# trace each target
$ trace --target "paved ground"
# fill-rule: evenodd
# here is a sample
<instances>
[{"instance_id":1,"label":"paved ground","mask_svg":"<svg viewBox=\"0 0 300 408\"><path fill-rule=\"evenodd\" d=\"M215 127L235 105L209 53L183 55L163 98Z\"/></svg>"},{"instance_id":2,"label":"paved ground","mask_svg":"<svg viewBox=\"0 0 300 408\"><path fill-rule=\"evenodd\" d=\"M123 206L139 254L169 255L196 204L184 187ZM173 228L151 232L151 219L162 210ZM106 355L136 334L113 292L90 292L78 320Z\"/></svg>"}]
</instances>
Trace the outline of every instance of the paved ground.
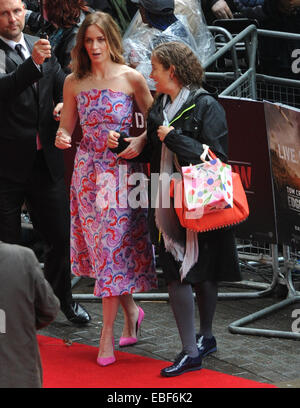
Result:
<instances>
[{"instance_id":1,"label":"paved ground","mask_svg":"<svg viewBox=\"0 0 300 408\"><path fill-rule=\"evenodd\" d=\"M274 384L281 388L300 388L300 339L295 339L245 334L234 334L229 331L228 326L235 321L267 307L279 303L285 296L285 286L279 285L270 295L252 299L230 298L225 300L222 294L218 301L214 325L214 331L218 344L218 351L204 359L203 367L253 380ZM173 316L170 309L163 282L160 278L159 290L146 298L135 298L145 311L145 319L142 325L141 335L137 345L129 348L123 348L122 350L149 357L171 361L180 349L180 342ZM66 338L76 342L97 346L102 322L102 307L101 302L90 301L81 301L90 313L93 321L84 328L76 328L68 322L61 312L51 325L39 333L61 338ZM298 309L300 318L300 301L285 307L258 320L245 327L290 332L293 323L300 329L300 324L292 314ZM268 287L271 280L269 271L262 272L253 269L251 273L246 269L245 273L247 282L253 281L255 288L241 288L222 286L219 292L226 293L257 292L257 282ZM73 294L82 295L86 298L93 293L93 281L85 278L78 281L73 289ZM123 321L121 312L118 313L115 329L115 336L117 340L121 334ZM198 315L195 315L196 323L198 328Z\"/></svg>"}]
</instances>

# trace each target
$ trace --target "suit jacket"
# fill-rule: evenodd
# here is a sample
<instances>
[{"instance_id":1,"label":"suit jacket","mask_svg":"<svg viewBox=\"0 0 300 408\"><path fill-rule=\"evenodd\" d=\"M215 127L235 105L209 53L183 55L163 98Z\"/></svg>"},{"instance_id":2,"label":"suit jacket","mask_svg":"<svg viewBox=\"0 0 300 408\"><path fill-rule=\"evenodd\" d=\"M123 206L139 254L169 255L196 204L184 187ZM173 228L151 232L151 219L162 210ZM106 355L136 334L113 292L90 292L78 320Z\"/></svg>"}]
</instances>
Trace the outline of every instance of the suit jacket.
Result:
<instances>
[{"instance_id":1,"label":"suit jacket","mask_svg":"<svg viewBox=\"0 0 300 408\"><path fill-rule=\"evenodd\" d=\"M11 244L6 244L0 241L0 313L0 367L0 388L40 388L42 384L42 368L36 334L36 329L44 327L54 320L60 308L60 304L51 287L45 278L41 270L37 259L31 249Z\"/></svg>"},{"instance_id":2,"label":"suit jacket","mask_svg":"<svg viewBox=\"0 0 300 408\"><path fill-rule=\"evenodd\" d=\"M66 75L54 55L41 66L40 71L31 58L23 61L19 55L0 39L0 151L0 178L17 182L24 182L32 169L37 150L36 139L38 133L42 144L47 165L54 181L64 176L64 167L63 152L55 147L54 140L58 124L53 118L53 109L57 103L62 101L63 84ZM25 40L30 50L39 38L24 34Z\"/></svg>"}]
</instances>

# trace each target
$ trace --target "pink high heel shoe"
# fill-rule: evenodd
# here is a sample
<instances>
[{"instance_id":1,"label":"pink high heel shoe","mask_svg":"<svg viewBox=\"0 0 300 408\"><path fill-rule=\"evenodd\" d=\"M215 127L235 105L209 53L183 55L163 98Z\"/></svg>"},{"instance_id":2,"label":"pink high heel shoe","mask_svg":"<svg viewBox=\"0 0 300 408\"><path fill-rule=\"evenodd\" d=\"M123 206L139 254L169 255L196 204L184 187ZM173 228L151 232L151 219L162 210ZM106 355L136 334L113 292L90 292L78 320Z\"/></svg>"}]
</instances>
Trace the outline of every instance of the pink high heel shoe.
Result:
<instances>
[{"instance_id":1,"label":"pink high heel shoe","mask_svg":"<svg viewBox=\"0 0 300 408\"><path fill-rule=\"evenodd\" d=\"M116 361L115 355L113 353L113 356L107 357L98 357L97 360L97 364L101 366L106 366L112 364ZM114 348L114 337L112 341L113 343L113 350Z\"/></svg>"},{"instance_id":2,"label":"pink high heel shoe","mask_svg":"<svg viewBox=\"0 0 300 408\"><path fill-rule=\"evenodd\" d=\"M136 344L138 340L137 337L120 337L119 344L120 347L123 347L132 345ZM144 312L142 308L140 307L138 307L139 311L138 319L136 325L136 336L138 335L138 331L142 322L144 318Z\"/></svg>"}]
</instances>

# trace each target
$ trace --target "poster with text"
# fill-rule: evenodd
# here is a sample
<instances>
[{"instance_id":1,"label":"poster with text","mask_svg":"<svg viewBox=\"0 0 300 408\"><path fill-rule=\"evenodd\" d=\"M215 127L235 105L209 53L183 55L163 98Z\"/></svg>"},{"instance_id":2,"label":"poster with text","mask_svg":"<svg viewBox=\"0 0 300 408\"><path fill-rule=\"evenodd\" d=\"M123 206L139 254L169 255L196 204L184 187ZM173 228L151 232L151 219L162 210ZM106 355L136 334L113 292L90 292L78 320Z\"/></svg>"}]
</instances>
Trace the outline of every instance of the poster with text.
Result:
<instances>
[{"instance_id":1,"label":"poster with text","mask_svg":"<svg viewBox=\"0 0 300 408\"><path fill-rule=\"evenodd\" d=\"M272 173L274 184L275 204L277 221L278 239L279 243L290 245L295 242L298 246L300 242L300 110L287 106L266 102L264 103L266 124L271 158Z\"/></svg>"}]
</instances>

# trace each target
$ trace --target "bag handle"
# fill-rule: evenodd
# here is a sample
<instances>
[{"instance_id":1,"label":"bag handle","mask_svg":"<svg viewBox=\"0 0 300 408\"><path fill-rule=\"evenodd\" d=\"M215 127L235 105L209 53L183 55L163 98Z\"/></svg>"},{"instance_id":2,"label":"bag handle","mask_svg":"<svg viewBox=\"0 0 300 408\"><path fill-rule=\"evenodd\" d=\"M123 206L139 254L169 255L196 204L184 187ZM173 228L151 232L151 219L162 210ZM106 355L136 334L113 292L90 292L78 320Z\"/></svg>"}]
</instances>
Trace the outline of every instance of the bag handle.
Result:
<instances>
[{"instance_id":1,"label":"bag handle","mask_svg":"<svg viewBox=\"0 0 300 408\"><path fill-rule=\"evenodd\" d=\"M209 160L213 160L217 158L217 157L213 151L212 151L208 145L204 144L203 145L203 152L200 156L200 158L203 162L207 162L206 157L207 156Z\"/></svg>"},{"instance_id":2,"label":"bag handle","mask_svg":"<svg viewBox=\"0 0 300 408\"><path fill-rule=\"evenodd\" d=\"M209 162L205 160L206 156L208 156L209 160L213 160L217 158L217 157L213 151L211 150L210 149L208 145L204 144L203 145L203 152L200 156L200 158L202 161L203 162ZM178 172L182 174L181 171L181 167L179 164L178 158L176 154L174 154L174 163L176 168Z\"/></svg>"}]
</instances>

